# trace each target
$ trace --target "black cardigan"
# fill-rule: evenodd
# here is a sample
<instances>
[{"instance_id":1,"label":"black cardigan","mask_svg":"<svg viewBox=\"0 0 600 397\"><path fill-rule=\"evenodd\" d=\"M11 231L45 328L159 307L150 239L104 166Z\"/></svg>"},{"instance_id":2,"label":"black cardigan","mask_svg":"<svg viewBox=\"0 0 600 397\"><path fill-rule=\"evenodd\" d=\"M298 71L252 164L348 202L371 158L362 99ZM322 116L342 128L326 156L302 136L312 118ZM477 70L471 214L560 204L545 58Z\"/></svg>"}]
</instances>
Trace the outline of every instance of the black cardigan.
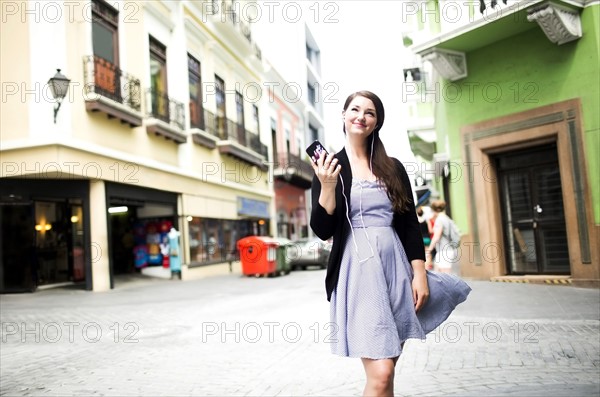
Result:
<instances>
[{"instance_id":1,"label":"black cardigan","mask_svg":"<svg viewBox=\"0 0 600 397\"><path fill-rule=\"evenodd\" d=\"M334 214L329 215L319 203L319 199L321 188L320 182L315 174L312 183L312 208L310 225L315 234L322 240L327 240L333 236L333 244L328 264L325 282L326 287L327 299L329 301L338 281L343 250L350 228L346 216L346 206L350 207L350 198L352 179L351 169L345 149L343 149L335 155L342 169L340 174L344 182L345 194L348 199L346 205L337 205L345 201L342 192L342 184L338 178L335 192L336 204ZM409 261L416 259L425 260L425 251L418 220L413 200L412 188L406 170L400 161L394 159L398 169L398 174L402 181L410 200L408 211L401 213L395 212L393 218L393 226L406 252Z\"/></svg>"}]
</instances>

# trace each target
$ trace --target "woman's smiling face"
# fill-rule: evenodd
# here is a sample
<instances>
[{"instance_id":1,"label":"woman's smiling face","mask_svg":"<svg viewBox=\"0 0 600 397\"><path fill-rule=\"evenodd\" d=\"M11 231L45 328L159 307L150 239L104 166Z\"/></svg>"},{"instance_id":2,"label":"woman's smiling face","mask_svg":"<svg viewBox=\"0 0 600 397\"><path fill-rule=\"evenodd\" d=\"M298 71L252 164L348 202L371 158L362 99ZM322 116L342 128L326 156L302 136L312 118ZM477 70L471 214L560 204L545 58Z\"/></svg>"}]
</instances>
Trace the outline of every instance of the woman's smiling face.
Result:
<instances>
[{"instance_id":1,"label":"woman's smiling face","mask_svg":"<svg viewBox=\"0 0 600 397\"><path fill-rule=\"evenodd\" d=\"M377 117L375 107L371 100L362 96L356 96L350 103L346 109L342 112L344 120L344 126L347 134L357 135L361 135L366 138L370 135L377 125Z\"/></svg>"}]
</instances>

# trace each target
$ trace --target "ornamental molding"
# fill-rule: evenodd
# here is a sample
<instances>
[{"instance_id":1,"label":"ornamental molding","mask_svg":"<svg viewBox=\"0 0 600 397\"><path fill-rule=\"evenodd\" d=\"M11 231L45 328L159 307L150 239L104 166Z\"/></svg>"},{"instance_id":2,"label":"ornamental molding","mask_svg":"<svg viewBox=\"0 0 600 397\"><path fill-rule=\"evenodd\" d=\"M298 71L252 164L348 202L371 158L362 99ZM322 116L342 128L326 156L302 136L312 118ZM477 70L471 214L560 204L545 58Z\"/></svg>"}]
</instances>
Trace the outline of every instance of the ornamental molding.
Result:
<instances>
[{"instance_id":1,"label":"ornamental molding","mask_svg":"<svg viewBox=\"0 0 600 397\"><path fill-rule=\"evenodd\" d=\"M579 39L582 35L581 19L579 13L561 7L549 2L547 2L529 11L527 17L528 21L536 21L550 41L558 45L561 45Z\"/></svg>"},{"instance_id":2,"label":"ornamental molding","mask_svg":"<svg viewBox=\"0 0 600 397\"><path fill-rule=\"evenodd\" d=\"M466 54L463 52L437 48L434 48L422 53L422 60L429 61L441 76L451 81L455 81L467 77L467 69Z\"/></svg>"}]
</instances>

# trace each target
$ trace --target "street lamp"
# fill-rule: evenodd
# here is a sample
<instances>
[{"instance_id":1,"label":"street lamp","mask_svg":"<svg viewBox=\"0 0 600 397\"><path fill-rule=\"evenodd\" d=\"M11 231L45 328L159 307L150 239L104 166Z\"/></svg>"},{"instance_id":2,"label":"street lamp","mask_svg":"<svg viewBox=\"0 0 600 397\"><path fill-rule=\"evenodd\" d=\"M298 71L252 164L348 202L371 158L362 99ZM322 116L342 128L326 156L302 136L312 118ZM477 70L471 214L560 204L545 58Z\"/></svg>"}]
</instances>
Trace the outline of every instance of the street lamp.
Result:
<instances>
[{"instance_id":1,"label":"street lamp","mask_svg":"<svg viewBox=\"0 0 600 397\"><path fill-rule=\"evenodd\" d=\"M48 83L53 97L57 100L57 104L54 108L54 122L56 125L56 117L61 105L62 101L67 94L68 88L70 81L67 77L60 73L61 69L57 69L57 73L53 77L49 79Z\"/></svg>"}]
</instances>

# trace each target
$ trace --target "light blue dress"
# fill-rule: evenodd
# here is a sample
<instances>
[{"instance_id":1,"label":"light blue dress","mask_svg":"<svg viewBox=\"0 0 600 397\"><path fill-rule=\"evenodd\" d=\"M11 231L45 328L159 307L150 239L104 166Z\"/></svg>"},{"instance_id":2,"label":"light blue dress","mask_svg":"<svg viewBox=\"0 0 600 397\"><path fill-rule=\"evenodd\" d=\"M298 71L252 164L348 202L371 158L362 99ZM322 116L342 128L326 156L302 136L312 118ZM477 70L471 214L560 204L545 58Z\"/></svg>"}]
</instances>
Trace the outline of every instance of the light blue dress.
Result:
<instances>
[{"instance_id":1,"label":"light blue dress","mask_svg":"<svg viewBox=\"0 0 600 397\"><path fill-rule=\"evenodd\" d=\"M416 314L412 294L413 270L398 236L392 226L393 211L384 187L377 182L352 180L351 209L349 216L353 229L346 242L337 286L332 295L330 311L336 332L331 347L332 353L343 356L377 359L397 357L402 353L401 343L410 338L424 339L426 335L445 321L457 305L465 300L471 289L464 281L452 274L427 272L427 278L430 295L427 303Z\"/></svg>"},{"instance_id":2,"label":"light blue dress","mask_svg":"<svg viewBox=\"0 0 600 397\"><path fill-rule=\"evenodd\" d=\"M174 233L168 233L169 243L169 249L170 253L169 260L170 270L173 272L181 272L181 260L179 240L179 233L178 232Z\"/></svg>"}]
</instances>

